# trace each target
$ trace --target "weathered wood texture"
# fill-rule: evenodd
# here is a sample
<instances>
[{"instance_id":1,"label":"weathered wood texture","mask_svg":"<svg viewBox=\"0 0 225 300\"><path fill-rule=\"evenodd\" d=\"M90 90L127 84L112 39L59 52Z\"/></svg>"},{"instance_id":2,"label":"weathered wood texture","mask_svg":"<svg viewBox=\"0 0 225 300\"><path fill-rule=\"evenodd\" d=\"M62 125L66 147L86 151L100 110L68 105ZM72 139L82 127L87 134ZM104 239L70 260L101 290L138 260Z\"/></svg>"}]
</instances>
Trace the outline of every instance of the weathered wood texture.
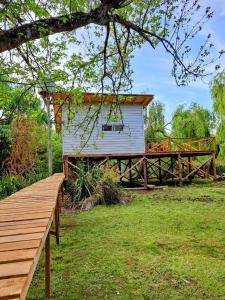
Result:
<instances>
[{"instance_id":1,"label":"weathered wood texture","mask_svg":"<svg viewBox=\"0 0 225 300\"><path fill-rule=\"evenodd\" d=\"M7 299L17 299L21 300L25 299L43 247L51 227L57 206L57 201L60 188L65 176L60 173L47 178L19 191L0 202L0 300Z\"/></svg>"}]
</instances>

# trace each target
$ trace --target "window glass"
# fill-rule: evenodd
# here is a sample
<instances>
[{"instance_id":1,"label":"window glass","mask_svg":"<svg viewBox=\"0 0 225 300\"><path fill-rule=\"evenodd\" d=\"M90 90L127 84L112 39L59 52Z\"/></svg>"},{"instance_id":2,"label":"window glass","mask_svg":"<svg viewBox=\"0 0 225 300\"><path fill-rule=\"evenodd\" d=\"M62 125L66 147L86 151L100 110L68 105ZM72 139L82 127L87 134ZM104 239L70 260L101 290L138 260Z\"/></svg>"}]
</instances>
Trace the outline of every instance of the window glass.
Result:
<instances>
[{"instance_id":1,"label":"window glass","mask_svg":"<svg viewBox=\"0 0 225 300\"><path fill-rule=\"evenodd\" d=\"M122 124L117 124L119 125L114 125L113 128L114 131L123 131L124 127L124 125Z\"/></svg>"},{"instance_id":2,"label":"window glass","mask_svg":"<svg viewBox=\"0 0 225 300\"><path fill-rule=\"evenodd\" d=\"M102 131L112 131L112 125L105 124L103 125L102 126Z\"/></svg>"}]
</instances>

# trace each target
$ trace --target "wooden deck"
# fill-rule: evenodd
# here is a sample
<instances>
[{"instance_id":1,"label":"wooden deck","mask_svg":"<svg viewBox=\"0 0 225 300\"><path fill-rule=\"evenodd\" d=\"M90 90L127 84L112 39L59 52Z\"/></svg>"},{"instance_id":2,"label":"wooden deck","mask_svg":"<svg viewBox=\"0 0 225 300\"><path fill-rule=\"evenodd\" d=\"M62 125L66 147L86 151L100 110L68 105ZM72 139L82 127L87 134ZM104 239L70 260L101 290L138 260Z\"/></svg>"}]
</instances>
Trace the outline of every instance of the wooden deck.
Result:
<instances>
[{"instance_id":1,"label":"wooden deck","mask_svg":"<svg viewBox=\"0 0 225 300\"><path fill-rule=\"evenodd\" d=\"M49 297L49 284L50 258L49 254L50 249L49 240L50 229L54 218L58 221L59 206L59 199L58 195L65 176L60 173L47 178L19 191L0 202L0 300L7 300L16 299L21 300L25 299L34 273L42 250L45 244L46 258L46 296Z\"/></svg>"},{"instance_id":2,"label":"wooden deck","mask_svg":"<svg viewBox=\"0 0 225 300\"><path fill-rule=\"evenodd\" d=\"M122 153L88 154L84 153L74 154L64 154L64 171L66 180L69 176L70 168L74 168L75 164L79 160L87 161L87 163L94 163L107 164L111 159L111 162L108 167L117 166L120 176L120 183L128 184L131 186L134 184L141 184L145 183L146 188L148 184L148 180L158 181L162 184L168 181L178 181L181 186L185 180L191 181L196 176L203 178L217 178L216 171L216 163L215 159L216 151L216 141L214 137L204 137L202 138L185 139L181 138L170 138L157 140L153 139L146 142L146 148L144 153Z\"/></svg>"}]
</instances>

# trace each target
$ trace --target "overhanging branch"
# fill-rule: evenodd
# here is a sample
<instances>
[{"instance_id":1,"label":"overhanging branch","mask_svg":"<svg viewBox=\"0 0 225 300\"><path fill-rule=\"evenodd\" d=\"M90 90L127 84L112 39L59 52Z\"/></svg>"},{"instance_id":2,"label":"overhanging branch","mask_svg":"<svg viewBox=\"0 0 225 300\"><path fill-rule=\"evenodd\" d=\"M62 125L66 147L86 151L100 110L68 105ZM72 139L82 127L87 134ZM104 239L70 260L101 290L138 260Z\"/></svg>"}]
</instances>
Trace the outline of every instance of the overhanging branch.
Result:
<instances>
[{"instance_id":1,"label":"overhanging branch","mask_svg":"<svg viewBox=\"0 0 225 300\"><path fill-rule=\"evenodd\" d=\"M111 20L111 16L107 13L113 8L113 4L111 5L107 4L103 4L88 13L81 12L77 12L69 15L64 15L47 19L42 19L7 30L0 31L0 53L9 50L16 48L25 43L37 39L54 34L64 32L68 32L88 25L92 23L100 25L107 25Z\"/></svg>"}]
</instances>

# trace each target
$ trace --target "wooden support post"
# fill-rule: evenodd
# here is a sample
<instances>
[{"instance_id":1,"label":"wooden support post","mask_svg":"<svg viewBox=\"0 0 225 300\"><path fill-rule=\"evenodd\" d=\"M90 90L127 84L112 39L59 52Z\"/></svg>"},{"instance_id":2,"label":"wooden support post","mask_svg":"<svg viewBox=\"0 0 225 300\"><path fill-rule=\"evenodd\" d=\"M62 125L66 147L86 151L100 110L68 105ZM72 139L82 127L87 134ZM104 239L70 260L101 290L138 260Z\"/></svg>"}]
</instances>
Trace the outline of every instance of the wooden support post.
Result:
<instances>
[{"instance_id":1,"label":"wooden support post","mask_svg":"<svg viewBox=\"0 0 225 300\"><path fill-rule=\"evenodd\" d=\"M147 189L148 187L148 182L147 167L147 161L145 156L144 155L143 165L144 179L144 188Z\"/></svg>"},{"instance_id":2,"label":"wooden support post","mask_svg":"<svg viewBox=\"0 0 225 300\"><path fill-rule=\"evenodd\" d=\"M188 175L191 171L191 164L192 160L190 156L188 156Z\"/></svg>"},{"instance_id":3,"label":"wooden support post","mask_svg":"<svg viewBox=\"0 0 225 300\"><path fill-rule=\"evenodd\" d=\"M189 155L188 157L188 163L187 168L188 174L190 174L192 170L191 163L192 165L192 159ZM190 175L189 180L191 182L192 182L192 178Z\"/></svg>"},{"instance_id":4,"label":"wooden support post","mask_svg":"<svg viewBox=\"0 0 225 300\"><path fill-rule=\"evenodd\" d=\"M130 158L128 162L129 174L129 181L131 185L132 183L132 175L131 164L131 160Z\"/></svg>"},{"instance_id":5,"label":"wooden support post","mask_svg":"<svg viewBox=\"0 0 225 300\"><path fill-rule=\"evenodd\" d=\"M121 160L119 158L118 160L119 174L121 176L122 172ZM122 178L120 177L120 182L122 182Z\"/></svg>"},{"instance_id":6,"label":"wooden support post","mask_svg":"<svg viewBox=\"0 0 225 300\"><path fill-rule=\"evenodd\" d=\"M51 295L50 288L50 233L48 233L45 243L45 295L46 299L50 299Z\"/></svg>"},{"instance_id":7,"label":"wooden support post","mask_svg":"<svg viewBox=\"0 0 225 300\"><path fill-rule=\"evenodd\" d=\"M215 153L215 151L212 156L212 174L215 180L217 177L216 168L216 164Z\"/></svg>"},{"instance_id":8,"label":"wooden support post","mask_svg":"<svg viewBox=\"0 0 225 300\"><path fill-rule=\"evenodd\" d=\"M69 169L68 158L66 155L64 158L64 170L65 180L69 179L68 178Z\"/></svg>"},{"instance_id":9,"label":"wooden support post","mask_svg":"<svg viewBox=\"0 0 225 300\"><path fill-rule=\"evenodd\" d=\"M173 157L171 157L171 170L172 174L174 171L174 167L175 159L174 161ZM172 176L172 182L174 182L174 176Z\"/></svg>"},{"instance_id":10,"label":"wooden support post","mask_svg":"<svg viewBox=\"0 0 225 300\"><path fill-rule=\"evenodd\" d=\"M161 164L161 160L159 156L158 160L159 168L159 176L160 184L162 184L162 175Z\"/></svg>"},{"instance_id":11,"label":"wooden support post","mask_svg":"<svg viewBox=\"0 0 225 300\"><path fill-rule=\"evenodd\" d=\"M179 153L177 158L178 164L178 170L179 184L181 187L183 185L182 174L183 176L182 167L182 162L180 154Z\"/></svg>"}]
</instances>

